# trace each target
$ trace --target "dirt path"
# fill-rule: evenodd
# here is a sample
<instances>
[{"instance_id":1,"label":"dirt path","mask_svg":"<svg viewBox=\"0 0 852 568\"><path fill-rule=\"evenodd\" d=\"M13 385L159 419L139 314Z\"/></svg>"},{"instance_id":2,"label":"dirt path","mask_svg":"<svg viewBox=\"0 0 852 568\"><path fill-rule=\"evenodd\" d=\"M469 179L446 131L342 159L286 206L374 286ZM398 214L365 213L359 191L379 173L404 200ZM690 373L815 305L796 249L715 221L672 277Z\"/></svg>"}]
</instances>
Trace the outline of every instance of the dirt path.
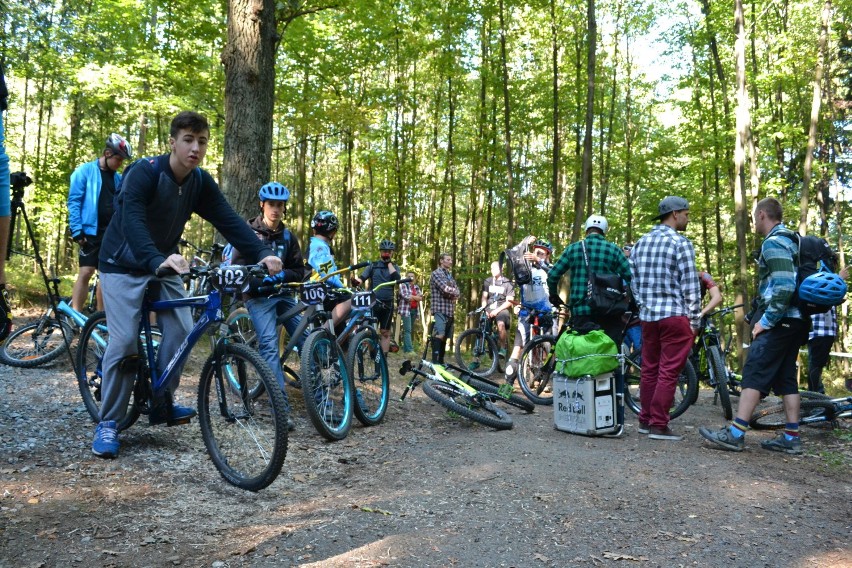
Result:
<instances>
[{"instance_id":1,"label":"dirt path","mask_svg":"<svg viewBox=\"0 0 852 568\"><path fill-rule=\"evenodd\" d=\"M808 428L805 456L793 457L761 451L757 443L771 434L750 433L746 453L733 454L704 447L696 427L723 423L709 392L673 426L687 435L680 443L654 441L635 433L635 417L628 412L628 435L622 439L584 438L553 430L551 407L538 407L532 416L514 412L515 429L501 433L453 419L419 391L402 404L397 399L403 384L392 363L395 393L385 424L372 428L355 427L347 439L333 444L323 442L300 412L282 474L271 487L254 495L226 485L207 458L197 425L170 428L136 425L123 435L120 459L98 460L89 452L92 424L81 402L67 359L61 359L51 367L33 370L0 367L0 566L451 566L717 566L769 567L852 566L852 486L849 482L849 437Z\"/></svg>"}]
</instances>

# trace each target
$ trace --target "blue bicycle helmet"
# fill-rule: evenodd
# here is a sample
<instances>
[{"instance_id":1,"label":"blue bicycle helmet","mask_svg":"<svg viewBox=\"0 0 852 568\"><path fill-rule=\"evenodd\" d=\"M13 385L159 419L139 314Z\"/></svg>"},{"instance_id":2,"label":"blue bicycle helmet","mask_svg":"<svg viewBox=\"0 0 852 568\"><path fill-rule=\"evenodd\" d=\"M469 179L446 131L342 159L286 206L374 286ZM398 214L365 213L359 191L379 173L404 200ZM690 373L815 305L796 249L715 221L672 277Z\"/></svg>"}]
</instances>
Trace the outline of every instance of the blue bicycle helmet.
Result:
<instances>
[{"instance_id":1,"label":"blue bicycle helmet","mask_svg":"<svg viewBox=\"0 0 852 568\"><path fill-rule=\"evenodd\" d=\"M311 222L311 228L320 234L326 235L338 229L339 225L337 217L330 211L326 210L322 210L315 214Z\"/></svg>"},{"instance_id":2,"label":"blue bicycle helmet","mask_svg":"<svg viewBox=\"0 0 852 568\"><path fill-rule=\"evenodd\" d=\"M277 182L270 182L263 185L260 189L258 194L261 201L273 200L284 201L288 201L290 197L290 192L284 185Z\"/></svg>"},{"instance_id":3,"label":"blue bicycle helmet","mask_svg":"<svg viewBox=\"0 0 852 568\"><path fill-rule=\"evenodd\" d=\"M803 280L799 287L798 294L801 301L821 305L836 305L842 302L845 298L847 291L847 284L838 274L827 272L817 272Z\"/></svg>"},{"instance_id":4,"label":"blue bicycle helmet","mask_svg":"<svg viewBox=\"0 0 852 568\"><path fill-rule=\"evenodd\" d=\"M553 245L547 239L539 238L533 243L533 248L541 248L552 254L553 250Z\"/></svg>"},{"instance_id":5,"label":"blue bicycle helmet","mask_svg":"<svg viewBox=\"0 0 852 568\"><path fill-rule=\"evenodd\" d=\"M388 239L383 239L379 244L379 250L388 250L393 251L396 247L394 242Z\"/></svg>"}]
</instances>

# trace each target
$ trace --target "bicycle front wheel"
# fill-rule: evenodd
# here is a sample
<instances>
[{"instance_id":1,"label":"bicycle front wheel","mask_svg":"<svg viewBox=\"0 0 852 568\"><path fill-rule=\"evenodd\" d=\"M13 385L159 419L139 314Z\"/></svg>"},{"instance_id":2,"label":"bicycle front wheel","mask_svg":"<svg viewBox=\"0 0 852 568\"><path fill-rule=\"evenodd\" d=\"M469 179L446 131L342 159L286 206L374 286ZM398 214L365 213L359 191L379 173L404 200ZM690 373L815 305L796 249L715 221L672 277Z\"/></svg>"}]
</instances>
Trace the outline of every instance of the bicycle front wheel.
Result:
<instances>
[{"instance_id":1,"label":"bicycle front wheel","mask_svg":"<svg viewBox=\"0 0 852 568\"><path fill-rule=\"evenodd\" d=\"M79 389L85 406L92 420L97 424L100 420L100 411L102 396L102 388L103 376L101 363L109 341L109 333L104 312L96 312L88 319L81 332L76 355L76 366L75 370ZM140 415L140 409L136 403L136 395L131 395L124 417L117 425L118 430L125 430L137 421Z\"/></svg>"},{"instance_id":2,"label":"bicycle front wheel","mask_svg":"<svg viewBox=\"0 0 852 568\"><path fill-rule=\"evenodd\" d=\"M687 359L686 364L679 376L674 398L669 413L671 419L678 417L683 414L686 410L697 398L699 388L697 375L691 361ZM631 354L625 365L624 375L625 385L625 391L624 395L625 405L638 415L641 411L640 381L641 375L641 356L637 354Z\"/></svg>"},{"instance_id":3,"label":"bicycle front wheel","mask_svg":"<svg viewBox=\"0 0 852 568\"><path fill-rule=\"evenodd\" d=\"M725 419L730 421L733 417L733 413L728 382L728 375L721 352L718 345L710 345L707 349L707 362L712 382L714 383L716 391L716 395L722 408Z\"/></svg>"},{"instance_id":4,"label":"bicycle front wheel","mask_svg":"<svg viewBox=\"0 0 852 568\"><path fill-rule=\"evenodd\" d=\"M487 377L496 371L498 364L498 352L497 347L492 338L488 336L479 328L465 330L458 338L455 345L455 358L459 366L475 374Z\"/></svg>"},{"instance_id":5,"label":"bicycle front wheel","mask_svg":"<svg viewBox=\"0 0 852 568\"><path fill-rule=\"evenodd\" d=\"M801 400L799 414L799 425L834 424L836 413L836 406L829 400ZM754 429L780 429L786 426L786 415L784 405L780 403L755 412L750 421L750 426Z\"/></svg>"},{"instance_id":6,"label":"bicycle front wheel","mask_svg":"<svg viewBox=\"0 0 852 568\"><path fill-rule=\"evenodd\" d=\"M350 342L347 357L347 369L355 387L355 395L354 414L359 421L366 426L372 426L382 421L388 408L390 386L388 368L386 358L380 346L378 337L373 329L365 329L354 336Z\"/></svg>"},{"instance_id":7,"label":"bicycle front wheel","mask_svg":"<svg viewBox=\"0 0 852 568\"><path fill-rule=\"evenodd\" d=\"M541 335L535 337L527 343L522 352L519 365L518 375L519 385L527 398L535 404L544 405L553 405L552 378L556 363L555 356L555 349L556 337L549 335Z\"/></svg>"},{"instance_id":8,"label":"bicycle front wheel","mask_svg":"<svg viewBox=\"0 0 852 568\"><path fill-rule=\"evenodd\" d=\"M288 441L286 408L283 396L267 364L257 352L241 344L224 343L207 359L202 370L198 394L198 417L203 440L210 457L224 479L235 486L251 491L257 491L270 485L279 474L286 456ZM263 393L255 397L250 394L251 387L259 383L264 385Z\"/></svg>"},{"instance_id":9,"label":"bicycle front wheel","mask_svg":"<svg viewBox=\"0 0 852 568\"><path fill-rule=\"evenodd\" d=\"M477 400L455 385L430 379L423 382L422 387L426 395L452 412L489 427L500 430L512 429L513 425L511 417L491 402L484 400Z\"/></svg>"},{"instance_id":10,"label":"bicycle front wheel","mask_svg":"<svg viewBox=\"0 0 852 568\"><path fill-rule=\"evenodd\" d=\"M301 359L302 390L308 415L318 432L328 440L335 441L345 438L348 434L352 424L354 389L351 379L347 371L345 359L333 335L326 328L318 328L310 334L303 345Z\"/></svg>"},{"instance_id":11,"label":"bicycle front wheel","mask_svg":"<svg viewBox=\"0 0 852 568\"><path fill-rule=\"evenodd\" d=\"M57 359L62 353L67 339L69 346L73 338L73 330L69 325L54 318L43 317L36 322L25 325L12 332L0 346L0 362L7 365L22 368L33 368Z\"/></svg>"}]
</instances>

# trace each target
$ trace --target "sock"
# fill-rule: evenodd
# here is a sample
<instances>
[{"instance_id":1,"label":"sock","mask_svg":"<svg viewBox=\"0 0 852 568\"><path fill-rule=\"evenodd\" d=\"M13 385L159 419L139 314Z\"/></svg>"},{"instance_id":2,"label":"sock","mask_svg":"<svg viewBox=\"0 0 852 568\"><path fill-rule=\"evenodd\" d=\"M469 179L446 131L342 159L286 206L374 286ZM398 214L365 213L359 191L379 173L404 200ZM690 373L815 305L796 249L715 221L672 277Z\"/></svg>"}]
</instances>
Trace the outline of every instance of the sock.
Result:
<instances>
[{"instance_id":1,"label":"sock","mask_svg":"<svg viewBox=\"0 0 852 568\"><path fill-rule=\"evenodd\" d=\"M748 422L737 417L733 420L729 429L732 436L736 439L743 437L749 428Z\"/></svg>"},{"instance_id":2,"label":"sock","mask_svg":"<svg viewBox=\"0 0 852 568\"><path fill-rule=\"evenodd\" d=\"M786 423L784 434L786 440L790 440L799 439L799 423Z\"/></svg>"}]
</instances>

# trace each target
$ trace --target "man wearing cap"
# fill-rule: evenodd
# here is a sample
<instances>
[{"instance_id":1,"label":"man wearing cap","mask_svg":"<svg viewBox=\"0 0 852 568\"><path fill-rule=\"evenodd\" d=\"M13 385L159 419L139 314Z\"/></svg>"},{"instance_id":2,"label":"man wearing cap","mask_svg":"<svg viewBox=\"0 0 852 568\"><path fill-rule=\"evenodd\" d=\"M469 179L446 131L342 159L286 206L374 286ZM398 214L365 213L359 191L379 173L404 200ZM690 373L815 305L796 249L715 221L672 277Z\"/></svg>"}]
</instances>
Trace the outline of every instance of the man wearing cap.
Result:
<instances>
[{"instance_id":1,"label":"man wearing cap","mask_svg":"<svg viewBox=\"0 0 852 568\"><path fill-rule=\"evenodd\" d=\"M675 441L682 439L669 428L669 410L673 401L678 379L691 350L700 319L700 285L694 258L694 249L691 241L679 233L685 230L689 220L689 206L686 199L670 195L660 202L655 225L650 232L640 238L632 249L629 260L632 276L631 288L639 308L642 331L642 363L641 367L639 433L648 433L650 439Z\"/></svg>"},{"instance_id":2,"label":"man wearing cap","mask_svg":"<svg viewBox=\"0 0 852 568\"><path fill-rule=\"evenodd\" d=\"M628 284L632 278L627 258L618 246L604 238L608 228L608 221L602 215L591 215L584 224L586 238L567 246L549 273L547 281L552 304L561 303L558 296L558 284L565 271L570 271L570 288L568 304L572 316L571 324L575 329L587 327L592 323L601 329L614 341L617 346L621 345L624 326L621 314L593 317L589 306L587 293L589 277L589 270L597 274L616 274ZM617 394L620 400L617 408L618 430L608 437L619 437L623 434L624 414L623 402L624 382L620 369L616 369L615 374Z\"/></svg>"}]
</instances>

